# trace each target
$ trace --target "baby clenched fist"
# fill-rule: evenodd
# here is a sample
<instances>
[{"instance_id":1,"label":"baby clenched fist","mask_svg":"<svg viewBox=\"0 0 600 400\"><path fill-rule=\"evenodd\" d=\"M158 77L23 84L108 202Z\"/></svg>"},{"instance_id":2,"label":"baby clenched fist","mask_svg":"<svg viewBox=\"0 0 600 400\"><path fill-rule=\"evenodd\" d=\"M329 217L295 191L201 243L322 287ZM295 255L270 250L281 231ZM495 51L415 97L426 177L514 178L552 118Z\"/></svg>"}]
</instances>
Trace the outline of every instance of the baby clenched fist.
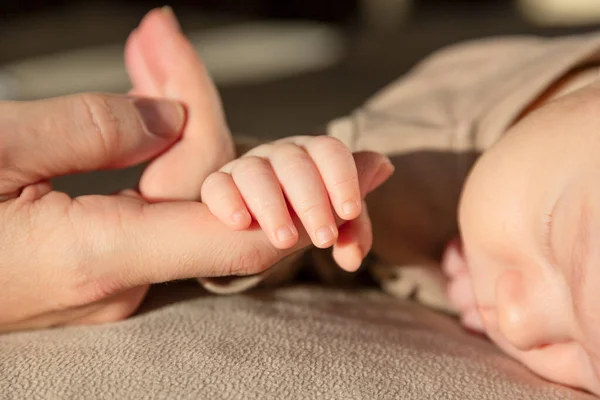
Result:
<instances>
[{"instance_id":1,"label":"baby clenched fist","mask_svg":"<svg viewBox=\"0 0 600 400\"><path fill-rule=\"evenodd\" d=\"M274 246L283 249L293 247L300 236L293 220L298 219L310 237L314 245L320 248L328 248L335 244L334 257L341 267L348 270L356 270L371 246L371 226L362 201L355 159L361 154L353 155L343 143L336 139L325 136L298 136L280 140L256 147L241 157L229 163L206 179L201 190L202 200L216 217L233 229L240 230L247 229L255 220L267 235ZM376 180L385 181L394 170L389 162ZM338 231L336 218L349 221Z\"/></svg>"}]
</instances>

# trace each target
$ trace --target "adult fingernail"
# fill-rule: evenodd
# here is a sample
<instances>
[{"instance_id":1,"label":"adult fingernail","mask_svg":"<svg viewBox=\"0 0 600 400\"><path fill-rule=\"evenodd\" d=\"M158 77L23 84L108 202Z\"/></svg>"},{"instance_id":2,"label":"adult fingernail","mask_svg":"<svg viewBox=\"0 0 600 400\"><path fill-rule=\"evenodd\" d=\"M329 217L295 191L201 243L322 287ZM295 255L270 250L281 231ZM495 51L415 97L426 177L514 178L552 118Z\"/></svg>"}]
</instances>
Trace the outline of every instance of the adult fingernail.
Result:
<instances>
[{"instance_id":1,"label":"adult fingernail","mask_svg":"<svg viewBox=\"0 0 600 400\"><path fill-rule=\"evenodd\" d=\"M166 138L177 137L181 132L183 128L185 120L185 111L182 105L177 102L166 100L139 98L134 100L134 104L138 111L142 121L149 132L157 136Z\"/></svg>"},{"instance_id":2,"label":"adult fingernail","mask_svg":"<svg viewBox=\"0 0 600 400\"><path fill-rule=\"evenodd\" d=\"M329 227L325 226L320 228L315 232L315 236L317 241L319 245L323 246L328 244L332 242L333 241L335 237L335 233L332 227Z\"/></svg>"},{"instance_id":3,"label":"adult fingernail","mask_svg":"<svg viewBox=\"0 0 600 400\"><path fill-rule=\"evenodd\" d=\"M172 28L178 31L182 30L181 29L181 26L173 10L170 6L163 6L161 10L162 12L166 17L168 21Z\"/></svg>"},{"instance_id":4,"label":"adult fingernail","mask_svg":"<svg viewBox=\"0 0 600 400\"><path fill-rule=\"evenodd\" d=\"M373 191L385 182L393 173L395 169L394 165L392 164L390 160L386 158L385 160L379 168L376 174L375 174L371 185L369 191Z\"/></svg>"}]
</instances>

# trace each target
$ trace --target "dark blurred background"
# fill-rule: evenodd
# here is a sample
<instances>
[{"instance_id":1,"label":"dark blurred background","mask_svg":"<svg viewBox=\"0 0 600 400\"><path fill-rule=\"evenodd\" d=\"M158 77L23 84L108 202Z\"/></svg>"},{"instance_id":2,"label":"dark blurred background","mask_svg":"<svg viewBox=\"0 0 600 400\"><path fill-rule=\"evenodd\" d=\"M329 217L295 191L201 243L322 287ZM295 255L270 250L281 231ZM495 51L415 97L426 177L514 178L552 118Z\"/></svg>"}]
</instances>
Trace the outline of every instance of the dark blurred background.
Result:
<instances>
[{"instance_id":1,"label":"dark blurred background","mask_svg":"<svg viewBox=\"0 0 600 400\"><path fill-rule=\"evenodd\" d=\"M173 0L168 3L179 17L183 27L200 53L219 86L232 130L261 137L276 137L307 132L322 126L331 119L348 113L377 91L401 75L422 58L441 47L464 40L494 35L531 34L549 36L590 31L600 27L600 0L197 0ZM123 44L127 36L147 11L165 3L153 1L0 0L0 99L31 99L87 90L125 92L128 88L122 57ZM108 190L104 183L96 182L74 192ZM129 185L138 169L131 173L120 185Z\"/></svg>"}]
</instances>

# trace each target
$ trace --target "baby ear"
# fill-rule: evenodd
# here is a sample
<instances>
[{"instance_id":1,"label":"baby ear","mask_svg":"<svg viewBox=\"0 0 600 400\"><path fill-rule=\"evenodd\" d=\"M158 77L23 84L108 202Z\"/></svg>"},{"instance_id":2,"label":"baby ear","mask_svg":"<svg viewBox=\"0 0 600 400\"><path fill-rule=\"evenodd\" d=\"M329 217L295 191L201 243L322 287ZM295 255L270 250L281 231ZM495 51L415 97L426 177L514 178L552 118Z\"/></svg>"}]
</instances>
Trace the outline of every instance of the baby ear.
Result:
<instances>
[{"instance_id":1,"label":"baby ear","mask_svg":"<svg viewBox=\"0 0 600 400\"><path fill-rule=\"evenodd\" d=\"M570 339L569 318L570 303L566 301L568 295L567 290L558 279L551 276L544 276L543 271L534 279L530 279L521 271L511 270L504 273L498 281L496 289L496 296L499 330L512 346L522 351L527 351L551 344L564 342Z\"/></svg>"}]
</instances>

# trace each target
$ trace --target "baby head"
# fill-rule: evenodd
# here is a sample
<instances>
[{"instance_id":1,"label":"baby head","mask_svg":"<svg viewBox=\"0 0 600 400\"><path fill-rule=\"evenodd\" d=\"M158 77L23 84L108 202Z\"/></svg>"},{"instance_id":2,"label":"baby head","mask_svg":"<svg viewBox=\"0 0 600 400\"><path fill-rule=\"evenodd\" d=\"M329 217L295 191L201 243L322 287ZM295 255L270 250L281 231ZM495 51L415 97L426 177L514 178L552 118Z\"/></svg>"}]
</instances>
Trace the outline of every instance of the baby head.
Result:
<instances>
[{"instance_id":1,"label":"baby head","mask_svg":"<svg viewBox=\"0 0 600 400\"><path fill-rule=\"evenodd\" d=\"M592 84L543 104L520 120L504 137L478 160L466 183L460 204L459 219L466 261L473 280L473 288L486 333L503 348L542 376L561 383L581 387L600 394L600 244L600 165L600 85Z\"/></svg>"}]
</instances>

